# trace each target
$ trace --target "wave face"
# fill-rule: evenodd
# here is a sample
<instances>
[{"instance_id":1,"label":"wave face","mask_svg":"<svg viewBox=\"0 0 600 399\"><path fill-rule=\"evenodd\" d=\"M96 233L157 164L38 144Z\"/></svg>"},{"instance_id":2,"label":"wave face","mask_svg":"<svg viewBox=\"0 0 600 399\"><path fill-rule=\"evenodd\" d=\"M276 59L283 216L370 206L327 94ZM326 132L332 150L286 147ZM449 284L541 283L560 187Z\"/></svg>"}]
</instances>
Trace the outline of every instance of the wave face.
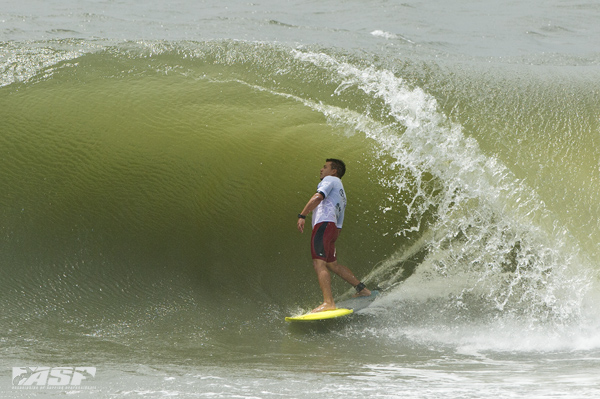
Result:
<instances>
[{"instance_id":1,"label":"wave face","mask_svg":"<svg viewBox=\"0 0 600 399\"><path fill-rule=\"evenodd\" d=\"M596 153L600 116L597 109L598 71L556 63L545 68L542 76L528 65L467 63L416 58L369 59L350 51L225 40L205 42L129 42L109 45L85 40L60 40L41 43L7 43L0 92L0 207L2 214L0 250L0 319L8 341L40 328L51 337L66 334L108 338L121 343L140 335L150 339L157 333L218 347L225 330L265 341L282 333L282 316L317 303L320 295L310 263L308 236L295 231L295 216L315 189L323 159L333 156L345 159L349 169L344 179L349 199L345 228L338 247L341 262L387 293L374 309L374 337L473 345L487 349L541 349L597 347L599 313L592 306L598 295L600 169ZM334 280L336 294L347 294L348 287ZM532 338L525 341L514 333L525 330Z\"/></svg>"}]
</instances>

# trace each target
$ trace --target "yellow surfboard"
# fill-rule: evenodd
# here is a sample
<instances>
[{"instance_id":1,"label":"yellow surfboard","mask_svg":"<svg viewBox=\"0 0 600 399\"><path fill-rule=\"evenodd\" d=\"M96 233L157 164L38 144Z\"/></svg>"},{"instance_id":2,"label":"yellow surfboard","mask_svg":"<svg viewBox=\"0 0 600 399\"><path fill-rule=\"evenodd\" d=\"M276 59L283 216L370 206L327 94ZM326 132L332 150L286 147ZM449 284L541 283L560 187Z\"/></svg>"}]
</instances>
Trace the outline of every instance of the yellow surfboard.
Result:
<instances>
[{"instance_id":1,"label":"yellow surfboard","mask_svg":"<svg viewBox=\"0 0 600 399\"><path fill-rule=\"evenodd\" d=\"M300 322L315 321L331 319L340 317L348 315L354 312L352 309L338 308L334 310L321 311L321 312L309 313L297 316L287 317L286 316L285 321L292 322Z\"/></svg>"}]
</instances>

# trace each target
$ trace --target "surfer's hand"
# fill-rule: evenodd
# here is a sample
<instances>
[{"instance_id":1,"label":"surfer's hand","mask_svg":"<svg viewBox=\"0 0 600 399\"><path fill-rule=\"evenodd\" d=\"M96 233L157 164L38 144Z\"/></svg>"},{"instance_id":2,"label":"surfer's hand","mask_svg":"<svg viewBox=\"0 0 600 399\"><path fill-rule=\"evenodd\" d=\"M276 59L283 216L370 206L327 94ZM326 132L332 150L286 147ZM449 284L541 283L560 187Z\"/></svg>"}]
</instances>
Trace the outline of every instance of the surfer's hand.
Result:
<instances>
[{"instance_id":1,"label":"surfer's hand","mask_svg":"<svg viewBox=\"0 0 600 399\"><path fill-rule=\"evenodd\" d=\"M305 224L305 219L301 218L298 218L297 227L300 232L303 233Z\"/></svg>"}]
</instances>

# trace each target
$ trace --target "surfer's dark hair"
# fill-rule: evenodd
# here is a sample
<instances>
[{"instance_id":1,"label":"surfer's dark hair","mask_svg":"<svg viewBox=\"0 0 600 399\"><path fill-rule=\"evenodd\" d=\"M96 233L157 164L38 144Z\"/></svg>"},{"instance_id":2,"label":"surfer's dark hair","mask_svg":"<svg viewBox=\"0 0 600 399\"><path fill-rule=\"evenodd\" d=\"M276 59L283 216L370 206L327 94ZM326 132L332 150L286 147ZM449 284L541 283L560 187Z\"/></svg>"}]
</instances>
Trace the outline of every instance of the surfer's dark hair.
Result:
<instances>
[{"instance_id":1,"label":"surfer's dark hair","mask_svg":"<svg viewBox=\"0 0 600 399\"><path fill-rule=\"evenodd\" d=\"M337 171L336 175L341 179L344 175L346 170L346 166L344 162L342 160L331 158L327 159L326 158L326 162L331 162L332 164L332 169L334 169Z\"/></svg>"}]
</instances>

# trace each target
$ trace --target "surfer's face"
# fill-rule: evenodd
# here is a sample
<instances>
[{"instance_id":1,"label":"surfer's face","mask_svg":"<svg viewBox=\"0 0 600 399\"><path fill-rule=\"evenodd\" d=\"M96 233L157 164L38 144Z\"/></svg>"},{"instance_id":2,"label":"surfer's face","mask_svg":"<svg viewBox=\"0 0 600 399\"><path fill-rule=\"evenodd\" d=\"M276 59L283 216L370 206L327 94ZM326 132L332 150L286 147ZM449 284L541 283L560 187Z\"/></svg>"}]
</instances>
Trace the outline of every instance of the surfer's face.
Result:
<instances>
[{"instance_id":1,"label":"surfer's face","mask_svg":"<svg viewBox=\"0 0 600 399\"><path fill-rule=\"evenodd\" d=\"M324 177L329 176L335 176L337 172L337 170L336 169L332 169L332 163L330 162L326 162L326 163L320 171L320 179L322 180Z\"/></svg>"}]
</instances>

